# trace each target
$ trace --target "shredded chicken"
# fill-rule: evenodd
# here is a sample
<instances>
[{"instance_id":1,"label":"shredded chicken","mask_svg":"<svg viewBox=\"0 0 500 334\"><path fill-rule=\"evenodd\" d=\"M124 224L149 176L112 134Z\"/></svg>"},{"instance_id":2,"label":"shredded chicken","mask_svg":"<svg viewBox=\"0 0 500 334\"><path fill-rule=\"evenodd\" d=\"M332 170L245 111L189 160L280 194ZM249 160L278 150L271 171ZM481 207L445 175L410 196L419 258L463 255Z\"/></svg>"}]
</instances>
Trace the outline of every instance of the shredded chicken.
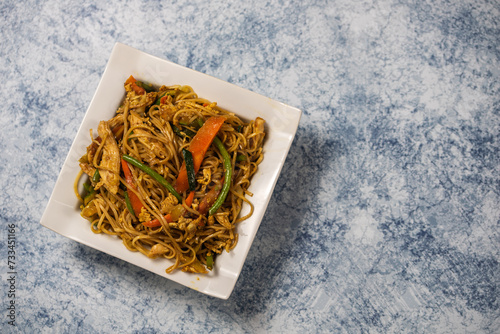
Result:
<instances>
[{"instance_id":1,"label":"shredded chicken","mask_svg":"<svg viewBox=\"0 0 500 334\"><path fill-rule=\"evenodd\" d=\"M231 229L232 227L227 214L216 214L215 217L217 221L220 224L226 228Z\"/></svg>"},{"instance_id":2,"label":"shredded chicken","mask_svg":"<svg viewBox=\"0 0 500 334\"><path fill-rule=\"evenodd\" d=\"M152 156L159 156L164 150L164 146L158 141L147 137L150 136L149 132L140 128L136 128L132 131L134 131L134 135L137 136L139 141L150 150ZM130 123L131 127L141 126L145 125L143 119L135 113L131 112L128 118Z\"/></svg>"},{"instance_id":3,"label":"shredded chicken","mask_svg":"<svg viewBox=\"0 0 500 334\"><path fill-rule=\"evenodd\" d=\"M117 114L116 116L111 119L107 121L109 127L112 129L117 126L122 125L123 125L124 121L122 120L124 119L123 114Z\"/></svg>"},{"instance_id":4,"label":"shredded chicken","mask_svg":"<svg viewBox=\"0 0 500 334\"><path fill-rule=\"evenodd\" d=\"M258 147L262 146L262 143L264 139L265 134L264 129L265 122L263 118L257 117L254 122L253 129L254 134L257 134L257 136L253 137L254 144L257 148Z\"/></svg>"},{"instance_id":5,"label":"shredded chicken","mask_svg":"<svg viewBox=\"0 0 500 334\"><path fill-rule=\"evenodd\" d=\"M106 121L100 121L98 128L98 132L100 137L105 139L100 165L99 171L101 178L100 182L96 185L96 190L100 188L103 184L113 195L117 193L119 184L120 162L120 154L119 149L112 132Z\"/></svg>"},{"instance_id":6,"label":"shredded chicken","mask_svg":"<svg viewBox=\"0 0 500 334\"><path fill-rule=\"evenodd\" d=\"M152 246L149 252L148 257L153 258L166 254L169 250L168 248L161 244L156 244Z\"/></svg>"},{"instance_id":7,"label":"shredded chicken","mask_svg":"<svg viewBox=\"0 0 500 334\"><path fill-rule=\"evenodd\" d=\"M93 177L94 174L96 169L89 164L90 163L80 162L79 165L83 172L90 176L91 177Z\"/></svg>"}]
</instances>

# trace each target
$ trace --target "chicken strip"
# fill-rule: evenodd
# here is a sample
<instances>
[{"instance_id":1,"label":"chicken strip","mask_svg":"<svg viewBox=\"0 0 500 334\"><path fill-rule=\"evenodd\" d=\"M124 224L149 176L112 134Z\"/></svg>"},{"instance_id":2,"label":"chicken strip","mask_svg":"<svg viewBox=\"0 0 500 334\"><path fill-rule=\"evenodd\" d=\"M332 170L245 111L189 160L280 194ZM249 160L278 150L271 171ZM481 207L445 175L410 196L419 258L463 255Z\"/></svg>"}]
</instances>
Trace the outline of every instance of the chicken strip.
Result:
<instances>
[{"instance_id":1,"label":"chicken strip","mask_svg":"<svg viewBox=\"0 0 500 334\"><path fill-rule=\"evenodd\" d=\"M138 138L138 139L150 152L152 157L156 156L160 156L160 155L163 150L162 144L158 141L147 137L151 134L149 132L140 128L135 128L134 133ZM130 123L130 127L142 126L145 124L142 118L136 114L131 112L128 118Z\"/></svg>"},{"instance_id":2,"label":"chicken strip","mask_svg":"<svg viewBox=\"0 0 500 334\"><path fill-rule=\"evenodd\" d=\"M103 184L113 195L117 193L120 181L119 182L120 164L120 154L119 149L112 132L106 121L100 121L98 128L98 133L101 138L105 138L104 146L103 147L101 160L99 166L99 171L101 178L100 182L97 184L96 189L100 188Z\"/></svg>"}]
</instances>

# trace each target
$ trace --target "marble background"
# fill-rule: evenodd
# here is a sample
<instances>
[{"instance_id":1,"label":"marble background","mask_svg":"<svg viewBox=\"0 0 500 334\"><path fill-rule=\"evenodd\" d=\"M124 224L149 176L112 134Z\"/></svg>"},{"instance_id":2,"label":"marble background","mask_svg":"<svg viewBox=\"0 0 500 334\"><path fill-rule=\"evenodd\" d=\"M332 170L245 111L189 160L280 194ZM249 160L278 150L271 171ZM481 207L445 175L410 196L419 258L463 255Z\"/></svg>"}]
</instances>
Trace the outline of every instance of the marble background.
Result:
<instances>
[{"instance_id":1,"label":"marble background","mask_svg":"<svg viewBox=\"0 0 500 334\"><path fill-rule=\"evenodd\" d=\"M187 333L192 332L237 333L500 333L499 287L500 201L500 2L488 0L449 1L347 0L321 1L131 1L4 1L0 3L1 152L0 175L0 245L2 282L0 332L32 333ZM116 41L230 82L304 110L299 129L266 214L231 298L225 301L206 296L70 240L42 227L39 222L61 167ZM8 325L7 224L16 224L16 328Z\"/></svg>"}]
</instances>

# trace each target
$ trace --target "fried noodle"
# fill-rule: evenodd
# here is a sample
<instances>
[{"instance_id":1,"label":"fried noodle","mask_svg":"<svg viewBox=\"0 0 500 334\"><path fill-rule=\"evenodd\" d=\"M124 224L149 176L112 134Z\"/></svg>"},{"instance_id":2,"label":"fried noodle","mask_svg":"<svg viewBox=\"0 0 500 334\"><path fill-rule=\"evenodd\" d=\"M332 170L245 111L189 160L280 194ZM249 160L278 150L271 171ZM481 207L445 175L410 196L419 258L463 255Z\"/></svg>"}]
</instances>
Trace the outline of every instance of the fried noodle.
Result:
<instances>
[{"instance_id":1,"label":"fried noodle","mask_svg":"<svg viewBox=\"0 0 500 334\"><path fill-rule=\"evenodd\" d=\"M79 160L81 170L74 185L76 196L81 202L81 215L89 221L91 230L95 233L103 233L120 237L128 251L137 251L151 258L161 258L171 259L173 263L166 270L167 274L177 270L196 273L208 273L207 269L212 269L214 256L232 250L238 242L237 224L249 218L253 212L253 204L246 198L253 195L248 191L251 180L263 158L264 120L260 118L246 122L234 114L221 108L214 102L201 98L188 86L162 86L157 89L148 84L137 80L131 76L124 84L126 96L112 119L99 122L97 137L90 129L90 144L85 155ZM184 190L178 181L181 169L189 162L183 158L182 149L192 150L192 143L210 118L223 117L223 122L212 140L221 142L228 154L231 168L231 179L227 194L219 208L210 214L209 209L224 191L224 178L227 172L224 167L224 155L214 143L210 143L195 174L195 188ZM176 190L181 189L177 197L150 174L130 162L122 161L127 155L158 173ZM78 185L84 174L88 176L84 194L79 194ZM247 203L250 209L248 213L240 217L243 203ZM130 173L128 178L124 170L128 166ZM192 151L192 155L195 160L198 153Z\"/></svg>"}]
</instances>

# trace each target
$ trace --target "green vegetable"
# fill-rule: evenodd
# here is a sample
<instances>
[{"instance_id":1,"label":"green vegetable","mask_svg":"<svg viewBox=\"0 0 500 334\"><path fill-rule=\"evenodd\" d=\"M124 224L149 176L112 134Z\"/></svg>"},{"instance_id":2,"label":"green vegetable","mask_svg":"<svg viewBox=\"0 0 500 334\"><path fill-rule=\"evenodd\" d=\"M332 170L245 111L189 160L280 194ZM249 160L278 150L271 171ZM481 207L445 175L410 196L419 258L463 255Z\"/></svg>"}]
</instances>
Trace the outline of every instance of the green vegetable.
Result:
<instances>
[{"instance_id":1,"label":"green vegetable","mask_svg":"<svg viewBox=\"0 0 500 334\"><path fill-rule=\"evenodd\" d=\"M179 136L180 137L184 137L184 136L180 129L176 126L172 124L171 126L175 134Z\"/></svg>"},{"instance_id":2,"label":"green vegetable","mask_svg":"<svg viewBox=\"0 0 500 334\"><path fill-rule=\"evenodd\" d=\"M94 188L87 182L86 181L83 185L84 189L88 192L86 193L90 193L95 192Z\"/></svg>"},{"instance_id":3,"label":"green vegetable","mask_svg":"<svg viewBox=\"0 0 500 334\"><path fill-rule=\"evenodd\" d=\"M160 103L160 99L166 95L168 95L172 97L173 98L174 98L177 92L175 91L177 90L170 90L163 92L159 97L155 103L159 105Z\"/></svg>"},{"instance_id":4,"label":"green vegetable","mask_svg":"<svg viewBox=\"0 0 500 334\"><path fill-rule=\"evenodd\" d=\"M140 87L144 88L146 91L147 92L151 92L155 90L152 84L147 83L140 81L136 81L135 84Z\"/></svg>"},{"instance_id":5,"label":"green vegetable","mask_svg":"<svg viewBox=\"0 0 500 334\"><path fill-rule=\"evenodd\" d=\"M172 123L172 128L175 134L183 138L187 136L188 137L194 137L195 133L192 131L188 129L183 129L185 128L180 129L174 125Z\"/></svg>"},{"instance_id":6,"label":"green vegetable","mask_svg":"<svg viewBox=\"0 0 500 334\"><path fill-rule=\"evenodd\" d=\"M158 182L166 188L173 195L177 198L179 202L182 202L182 198L179 194L162 176L152 169L134 158L128 155L123 155L122 158L126 161L137 167L152 177Z\"/></svg>"},{"instance_id":7,"label":"green vegetable","mask_svg":"<svg viewBox=\"0 0 500 334\"><path fill-rule=\"evenodd\" d=\"M223 162L225 171L223 187L217 199L209 210L209 215L215 214L216 212L224 202L229 192L231 184L232 172L231 158L230 158L229 154L220 139L216 136L213 141L213 142L219 150L223 158Z\"/></svg>"},{"instance_id":8,"label":"green vegetable","mask_svg":"<svg viewBox=\"0 0 500 334\"><path fill-rule=\"evenodd\" d=\"M206 264L208 269L211 270L212 270L213 266L214 258L213 260L213 255L210 253L208 253L206 259Z\"/></svg>"},{"instance_id":9,"label":"green vegetable","mask_svg":"<svg viewBox=\"0 0 500 334\"><path fill-rule=\"evenodd\" d=\"M189 190L193 191L196 190L196 180L195 175L193 158L192 153L188 150L184 148L182 150L183 157L185 162L187 173L188 182L189 186Z\"/></svg>"},{"instance_id":10,"label":"green vegetable","mask_svg":"<svg viewBox=\"0 0 500 334\"><path fill-rule=\"evenodd\" d=\"M247 161L247 157L244 155L239 155L236 157L236 161L240 162L243 161Z\"/></svg>"},{"instance_id":11,"label":"green vegetable","mask_svg":"<svg viewBox=\"0 0 500 334\"><path fill-rule=\"evenodd\" d=\"M125 202L126 202L126 206L130 213L134 216L135 216L135 212L134 211L129 197L127 192L125 190L124 194Z\"/></svg>"},{"instance_id":12,"label":"green vegetable","mask_svg":"<svg viewBox=\"0 0 500 334\"><path fill-rule=\"evenodd\" d=\"M163 92L157 99L154 104L156 105L160 105L161 98L167 94L167 92Z\"/></svg>"},{"instance_id":13,"label":"green vegetable","mask_svg":"<svg viewBox=\"0 0 500 334\"><path fill-rule=\"evenodd\" d=\"M100 174L98 169L96 169L93 175L92 179L92 183L98 183L100 179Z\"/></svg>"},{"instance_id":14,"label":"green vegetable","mask_svg":"<svg viewBox=\"0 0 500 334\"><path fill-rule=\"evenodd\" d=\"M95 198L96 192L92 186L88 183L87 182L83 184L83 186L87 193L84 198L84 206L86 206Z\"/></svg>"},{"instance_id":15,"label":"green vegetable","mask_svg":"<svg viewBox=\"0 0 500 334\"><path fill-rule=\"evenodd\" d=\"M204 122L202 118L198 118L194 120L191 124L191 126L198 130L200 128L203 126Z\"/></svg>"}]
</instances>

